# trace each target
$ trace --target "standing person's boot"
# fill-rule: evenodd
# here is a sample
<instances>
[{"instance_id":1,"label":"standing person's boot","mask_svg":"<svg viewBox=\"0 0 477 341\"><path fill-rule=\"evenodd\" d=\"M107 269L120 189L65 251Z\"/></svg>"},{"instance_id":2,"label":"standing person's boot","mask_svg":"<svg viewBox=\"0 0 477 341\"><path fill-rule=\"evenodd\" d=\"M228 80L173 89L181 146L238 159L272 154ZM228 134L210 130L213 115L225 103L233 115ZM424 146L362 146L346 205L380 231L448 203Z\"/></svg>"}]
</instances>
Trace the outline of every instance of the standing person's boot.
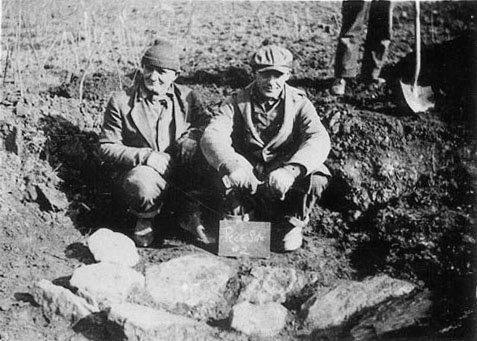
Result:
<instances>
[{"instance_id":1,"label":"standing person's boot","mask_svg":"<svg viewBox=\"0 0 477 341\"><path fill-rule=\"evenodd\" d=\"M386 80L383 78L377 77L375 78L369 78L365 79L365 83L370 90L377 90L382 88L385 87L386 83Z\"/></svg>"},{"instance_id":2,"label":"standing person's boot","mask_svg":"<svg viewBox=\"0 0 477 341\"><path fill-rule=\"evenodd\" d=\"M346 80L343 78L336 78L333 83L330 92L331 90L331 94L338 96L340 96L344 95L346 87Z\"/></svg>"}]
</instances>

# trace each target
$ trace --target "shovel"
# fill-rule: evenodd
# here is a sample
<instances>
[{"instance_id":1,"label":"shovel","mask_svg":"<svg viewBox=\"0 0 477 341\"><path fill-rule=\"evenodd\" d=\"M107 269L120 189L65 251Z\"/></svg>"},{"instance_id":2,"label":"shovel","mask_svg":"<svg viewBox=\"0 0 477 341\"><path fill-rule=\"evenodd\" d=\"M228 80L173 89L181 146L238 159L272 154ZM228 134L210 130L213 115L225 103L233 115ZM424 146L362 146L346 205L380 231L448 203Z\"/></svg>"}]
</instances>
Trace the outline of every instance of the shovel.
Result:
<instances>
[{"instance_id":1,"label":"shovel","mask_svg":"<svg viewBox=\"0 0 477 341\"><path fill-rule=\"evenodd\" d=\"M415 113L424 112L434 107L434 95L431 86L418 86L418 79L421 67L421 44L420 21L420 11L419 0L415 0L415 49L416 63L413 84L407 84L400 80L401 89L405 100L410 109Z\"/></svg>"}]
</instances>

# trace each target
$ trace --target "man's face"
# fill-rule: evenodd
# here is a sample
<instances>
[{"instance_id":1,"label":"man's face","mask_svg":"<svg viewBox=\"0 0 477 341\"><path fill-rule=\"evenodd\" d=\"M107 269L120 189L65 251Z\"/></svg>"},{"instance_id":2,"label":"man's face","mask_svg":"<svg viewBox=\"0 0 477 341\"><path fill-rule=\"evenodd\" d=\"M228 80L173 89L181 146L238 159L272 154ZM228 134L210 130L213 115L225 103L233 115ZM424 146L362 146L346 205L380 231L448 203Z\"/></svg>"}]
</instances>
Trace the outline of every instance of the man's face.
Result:
<instances>
[{"instance_id":1,"label":"man's face","mask_svg":"<svg viewBox=\"0 0 477 341\"><path fill-rule=\"evenodd\" d=\"M290 77L290 72L288 71L284 73L276 70L267 70L260 72L256 72L255 78L258 89L263 96L271 98L278 98L284 87L285 83Z\"/></svg>"},{"instance_id":2,"label":"man's face","mask_svg":"<svg viewBox=\"0 0 477 341\"><path fill-rule=\"evenodd\" d=\"M147 65L143 65L144 87L149 91L156 95L164 95L171 85L177 78L178 74L175 70L161 68Z\"/></svg>"}]
</instances>

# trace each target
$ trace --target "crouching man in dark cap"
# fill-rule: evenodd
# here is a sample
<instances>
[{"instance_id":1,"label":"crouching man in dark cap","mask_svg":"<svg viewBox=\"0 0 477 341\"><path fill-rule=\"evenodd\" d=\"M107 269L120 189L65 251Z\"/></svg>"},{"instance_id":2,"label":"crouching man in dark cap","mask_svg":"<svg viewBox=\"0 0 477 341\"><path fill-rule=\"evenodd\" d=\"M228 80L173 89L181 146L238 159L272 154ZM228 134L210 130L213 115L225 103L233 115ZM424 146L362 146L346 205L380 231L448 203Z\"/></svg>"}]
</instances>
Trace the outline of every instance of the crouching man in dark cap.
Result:
<instances>
[{"instance_id":1,"label":"crouching man in dark cap","mask_svg":"<svg viewBox=\"0 0 477 341\"><path fill-rule=\"evenodd\" d=\"M115 191L117 199L127 206L137 219L134 232L134 239L139 246L147 246L152 242L155 216L159 213L170 197L171 187L174 183L184 184L184 179L178 180L177 175L194 163L200 153L198 146L203 127L207 122L207 117L194 93L188 88L175 83L180 68L178 48L171 42L159 38L146 51L142 59L142 73L129 90L114 92L106 108L100 139L100 148L102 160L114 167L118 174ZM196 180L189 177L185 182Z\"/></svg>"},{"instance_id":2,"label":"crouching man in dark cap","mask_svg":"<svg viewBox=\"0 0 477 341\"><path fill-rule=\"evenodd\" d=\"M315 109L303 91L285 84L291 75L292 53L284 48L270 45L262 47L252 56L251 65L254 71L255 80L243 90L239 91L224 101L206 129L201 140L201 148L209 164L218 171L217 175L223 179L225 198L223 210L225 215L247 215L254 220L272 222L272 247L277 251L293 251L302 246L302 230L307 223L313 206L328 182L329 171L323 164L330 150L330 139L317 114Z\"/></svg>"}]
</instances>

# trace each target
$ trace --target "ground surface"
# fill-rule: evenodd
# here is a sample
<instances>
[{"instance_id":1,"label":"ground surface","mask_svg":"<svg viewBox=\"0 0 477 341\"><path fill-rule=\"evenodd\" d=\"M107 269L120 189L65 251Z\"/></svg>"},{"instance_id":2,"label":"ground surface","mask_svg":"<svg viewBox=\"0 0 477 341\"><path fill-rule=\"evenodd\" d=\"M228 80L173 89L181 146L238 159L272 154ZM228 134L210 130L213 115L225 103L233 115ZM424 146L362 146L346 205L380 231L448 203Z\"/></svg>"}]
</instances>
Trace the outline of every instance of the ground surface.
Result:
<instances>
[{"instance_id":1,"label":"ground surface","mask_svg":"<svg viewBox=\"0 0 477 341\"><path fill-rule=\"evenodd\" d=\"M220 2L96 1L92 2L25 0L2 2L2 94L0 108L0 340L75 340L82 334L97 340L106 338L102 331L73 330L62 320L48 320L34 304L29 293L34 282L43 278L60 282L76 267L91 260L83 245L85 238L95 229L105 226L122 229L126 222L111 219L108 174L100 167L96 146L103 111L110 92L129 84L144 47L157 35L177 39L183 48L183 73L180 81L197 90L206 105L212 105L235 89L248 83L252 77L247 62L251 51L262 44L275 43L286 45L295 54L296 66L291 83L307 92L332 137L333 147L327 164L334 173L330 187L307 230L305 248L293 254L275 254L267 261L243 261L275 265L285 265L321 273L318 284L325 287L342 278L360 278L382 272L410 280L432 291L435 303L432 315L415 330L407 331L407 336L471 339L475 299L475 233L473 229L475 216L476 155L475 132L475 43L470 32L477 9L475 2L431 2L423 4L423 40L425 44L422 81L434 86L437 108L428 114L411 115L397 94L396 77L412 74L410 66L413 38L413 11L410 3L399 3L394 13L395 36L391 46L389 65L383 72L390 85L383 89L371 90L358 83L352 84L343 98L332 97L328 91L332 75L334 53L341 20L340 2ZM163 244L140 250L145 263L154 263L199 250L187 236L176 233L170 225ZM292 325L279 335L282 340L298 338Z\"/></svg>"}]
</instances>

